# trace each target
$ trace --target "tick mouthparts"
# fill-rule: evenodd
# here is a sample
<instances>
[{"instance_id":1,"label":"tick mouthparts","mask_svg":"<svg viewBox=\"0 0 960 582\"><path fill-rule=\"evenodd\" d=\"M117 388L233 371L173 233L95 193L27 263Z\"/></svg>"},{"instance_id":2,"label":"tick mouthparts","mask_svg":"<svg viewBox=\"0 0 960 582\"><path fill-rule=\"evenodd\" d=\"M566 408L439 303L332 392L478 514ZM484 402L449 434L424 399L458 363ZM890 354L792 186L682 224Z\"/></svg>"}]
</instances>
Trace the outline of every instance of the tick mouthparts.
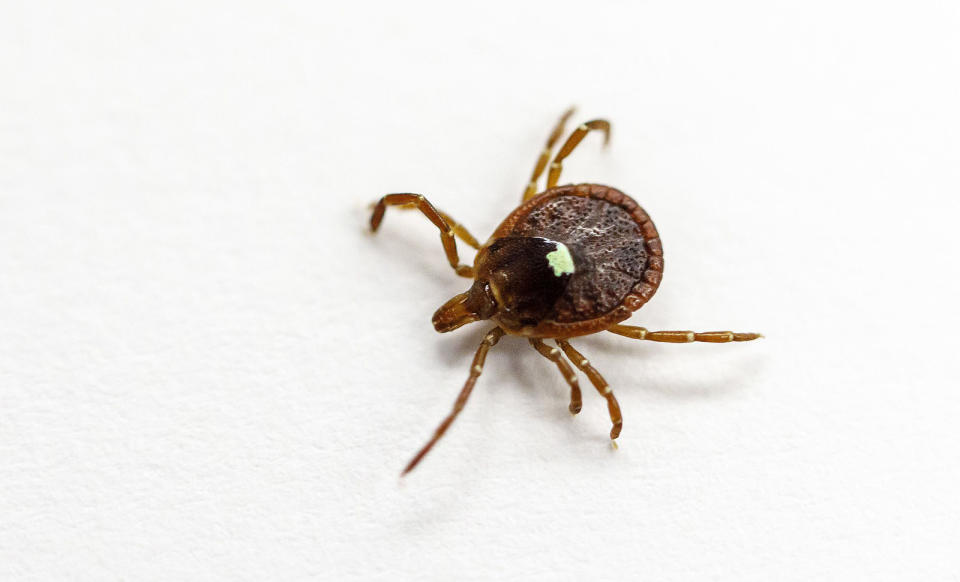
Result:
<instances>
[{"instance_id":1,"label":"tick mouthparts","mask_svg":"<svg viewBox=\"0 0 960 582\"><path fill-rule=\"evenodd\" d=\"M432 321L436 331L443 333L456 329L466 324L485 319L489 319L496 310L496 306L479 284L475 283L467 292L459 294L450 299L435 312Z\"/></svg>"},{"instance_id":2,"label":"tick mouthparts","mask_svg":"<svg viewBox=\"0 0 960 582\"><path fill-rule=\"evenodd\" d=\"M436 330L441 333L451 331L469 323L479 320L479 316L468 308L470 293L466 292L457 295L448 301L436 311L432 319L433 324Z\"/></svg>"}]
</instances>

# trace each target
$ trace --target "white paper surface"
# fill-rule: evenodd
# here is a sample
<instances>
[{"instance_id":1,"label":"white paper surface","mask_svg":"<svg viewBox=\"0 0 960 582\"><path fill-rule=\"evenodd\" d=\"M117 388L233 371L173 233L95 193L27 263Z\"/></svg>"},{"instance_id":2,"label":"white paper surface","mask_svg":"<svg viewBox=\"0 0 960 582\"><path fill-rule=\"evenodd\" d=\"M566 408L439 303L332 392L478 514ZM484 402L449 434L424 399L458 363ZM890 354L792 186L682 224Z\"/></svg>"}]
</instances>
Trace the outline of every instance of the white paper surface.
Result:
<instances>
[{"instance_id":1,"label":"white paper surface","mask_svg":"<svg viewBox=\"0 0 960 582\"><path fill-rule=\"evenodd\" d=\"M958 13L951 3L705 2L355 6L177 3L160 5L23 3L6 7L0 36L0 579L442 580L456 579L841 580L957 580L960 475L955 223L958 209ZM569 416L567 387L553 366L518 339L506 338L491 351L483 377L461 418L419 468L401 483L398 473L452 406L487 324L476 324L441 337L429 324L434 309L468 285L447 267L434 228L417 213L389 211L376 238L365 231L369 203L385 192L420 192L484 239L516 204L555 116L575 102L579 120L605 116L614 126L609 149L589 135L565 165L563 182L593 181L618 186L642 203L660 229L667 265L658 295L630 321L654 329L760 331L767 339L742 345L664 345L605 335L575 341L613 386L625 416L619 451L610 450L606 406L583 376L584 412Z\"/></svg>"}]
</instances>

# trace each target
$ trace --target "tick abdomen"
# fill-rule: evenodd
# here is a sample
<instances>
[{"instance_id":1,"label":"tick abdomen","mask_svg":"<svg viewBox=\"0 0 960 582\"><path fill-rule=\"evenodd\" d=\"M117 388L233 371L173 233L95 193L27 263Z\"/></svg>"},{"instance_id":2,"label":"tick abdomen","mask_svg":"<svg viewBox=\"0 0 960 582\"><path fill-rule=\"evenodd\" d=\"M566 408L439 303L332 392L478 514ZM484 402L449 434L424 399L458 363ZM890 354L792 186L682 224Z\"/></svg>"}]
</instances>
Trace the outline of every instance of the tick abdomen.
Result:
<instances>
[{"instance_id":1,"label":"tick abdomen","mask_svg":"<svg viewBox=\"0 0 960 582\"><path fill-rule=\"evenodd\" d=\"M539 237L564 244L573 259L574 267L547 320L540 324L535 335L579 335L592 332L596 319L608 324L625 319L652 296L659 282L662 271L662 252L656 230L646 213L630 197L608 186L588 185L555 187L530 200L515 211L498 229L495 236L506 237Z\"/></svg>"}]
</instances>

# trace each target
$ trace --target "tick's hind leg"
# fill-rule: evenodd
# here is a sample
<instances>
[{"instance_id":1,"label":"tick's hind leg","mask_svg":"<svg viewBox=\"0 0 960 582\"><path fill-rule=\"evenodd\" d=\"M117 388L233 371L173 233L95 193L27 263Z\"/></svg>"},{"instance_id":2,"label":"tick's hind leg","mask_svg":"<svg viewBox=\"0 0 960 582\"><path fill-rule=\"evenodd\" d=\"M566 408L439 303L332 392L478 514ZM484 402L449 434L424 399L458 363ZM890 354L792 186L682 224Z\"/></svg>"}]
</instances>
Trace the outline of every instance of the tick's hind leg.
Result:
<instances>
[{"instance_id":1,"label":"tick's hind leg","mask_svg":"<svg viewBox=\"0 0 960 582\"><path fill-rule=\"evenodd\" d=\"M430 440L414 457L403 470L402 476L413 470L422 459L443 435L465 406L474 386L482 371L486 356L491 346L495 346L505 333L501 328L497 327L486 334L477 351L471 365L469 376L456 401L453 409L438 427Z\"/></svg>"},{"instance_id":2,"label":"tick's hind leg","mask_svg":"<svg viewBox=\"0 0 960 582\"><path fill-rule=\"evenodd\" d=\"M581 371L585 373L595 387L606 399L611 420L613 425L610 432L610 439L617 439L622 429L622 417L619 405L610 387L602 376L589 362L585 357L576 350L565 340L557 339L557 343L566 355Z\"/></svg>"},{"instance_id":3,"label":"tick's hind leg","mask_svg":"<svg viewBox=\"0 0 960 582\"><path fill-rule=\"evenodd\" d=\"M572 414L576 414L580 412L582 408L582 395L576 375L565 359L563 358L559 349L548 347L540 338L530 338L530 343L541 355L554 362L569 385L571 389L571 401L569 406L569 410Z\"/></svg>"},{"instance_id":4,"label":"tick's hind leg","mask_svg":"<svg viewBox=\"0 0 960 582\"><path fill-rule=\"evenodd\" d=\"M530 181L523 195L523 202L534 196L537 192L537 182L542 175L550 159L553 148L563 133L566 121L570 118L576 109L572 106L561 116L548 138L547 142L538 159Z\"/></svg>"},{"instance_id":5,"label":"tick's hind leg","mask_svg":"<svg viewBox=\"0 0 960 582\"><path fill-rule=\"evenodd\" d=\"M622 325L614 325L606 330L615 334L634 339L671 343L686 343L697 342L716 343L739 342L755 340L764 337L759 333L738 333L727 331L701 332L685 331L650 331L642 327Z\"/></svg>"},{"instance_id":6,"label":"tick's hind leg","mask_svg":"<svg viewBox=\"0 0 960 582\"><path fill-rule=\"evenodd\" d=\"M449 263L458 275L470 278L474 276L473 267L460 263L455 240L456 229L449 224L441 213L422 195L406 193L384 195L375 206L370 221L371 231L376 232L384 216L387 206L411 206L420 210L440 231L442 244Z\"/></svg>"},{"instance_id":7,"label":"tick's hind leg","mask_svg":"<svg viewBox=\"0 0 960 582\"><path fill-rule=\"evenodd\" d=\"M562 169L562 162L576 147L591 130L602 130L604 133L604 146L609 142L610 134L610 125L608 121L601 119L596 119L585 123L579 126L568 138L557 154L550 166L547 183L547 189L557 186Z\"/></svg>"}]
</instances>

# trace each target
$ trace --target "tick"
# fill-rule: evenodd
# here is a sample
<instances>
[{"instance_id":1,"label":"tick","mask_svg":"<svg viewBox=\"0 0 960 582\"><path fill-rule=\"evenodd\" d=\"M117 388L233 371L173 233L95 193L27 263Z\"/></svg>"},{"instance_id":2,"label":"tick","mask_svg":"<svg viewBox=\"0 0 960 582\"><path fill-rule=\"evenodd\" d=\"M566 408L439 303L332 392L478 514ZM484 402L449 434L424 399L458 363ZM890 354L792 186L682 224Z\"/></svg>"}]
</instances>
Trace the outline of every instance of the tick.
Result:
<instances>
[{"instance_id":1,"label":"tick","mask_svg":"<svg viewBox=\"0 0 960 582\"><path fill-rule=\"evenodd\" d=\"M473 359L467 379L452 410L402 472L411 472L444 434L463 409L483 369L488 351L506 334L527 338L532 348L555 365L571 389L570 412L577 415L583 405L578 379L567 359L585 375L606 401L612 425L610 436L614 446L622 428L622 413L610 386L588 359L570 344L569 339L605 331L634 339L673 343L705 342L718 343L750 341L763 336L756 333L669 331L649 331L645 328L620 324L652 298L660 283L665 262L659 233L648 215L631 197L614 188L598 184L558 185L564 161L590 131L602 131L607 144L610 134L610 123L598 118L576 127L550 163L551 154L574 110L570 109L560 117L539 157L520 203L482 245L461 225L417 193L386 194L375 205L369 224L376 233L388 205L420 210L439 230L446 259L458 275L474 280L469 289L446 302L433 315L432 322L437 332L446 333L474 321L489 320L497 325L486 333ZM473 265L461 263L455 237L477 250ZM549 166L545 190L537 194L537 183ZM544 342L553 339L557 348Z\"/></svg>"}]
</instances>

